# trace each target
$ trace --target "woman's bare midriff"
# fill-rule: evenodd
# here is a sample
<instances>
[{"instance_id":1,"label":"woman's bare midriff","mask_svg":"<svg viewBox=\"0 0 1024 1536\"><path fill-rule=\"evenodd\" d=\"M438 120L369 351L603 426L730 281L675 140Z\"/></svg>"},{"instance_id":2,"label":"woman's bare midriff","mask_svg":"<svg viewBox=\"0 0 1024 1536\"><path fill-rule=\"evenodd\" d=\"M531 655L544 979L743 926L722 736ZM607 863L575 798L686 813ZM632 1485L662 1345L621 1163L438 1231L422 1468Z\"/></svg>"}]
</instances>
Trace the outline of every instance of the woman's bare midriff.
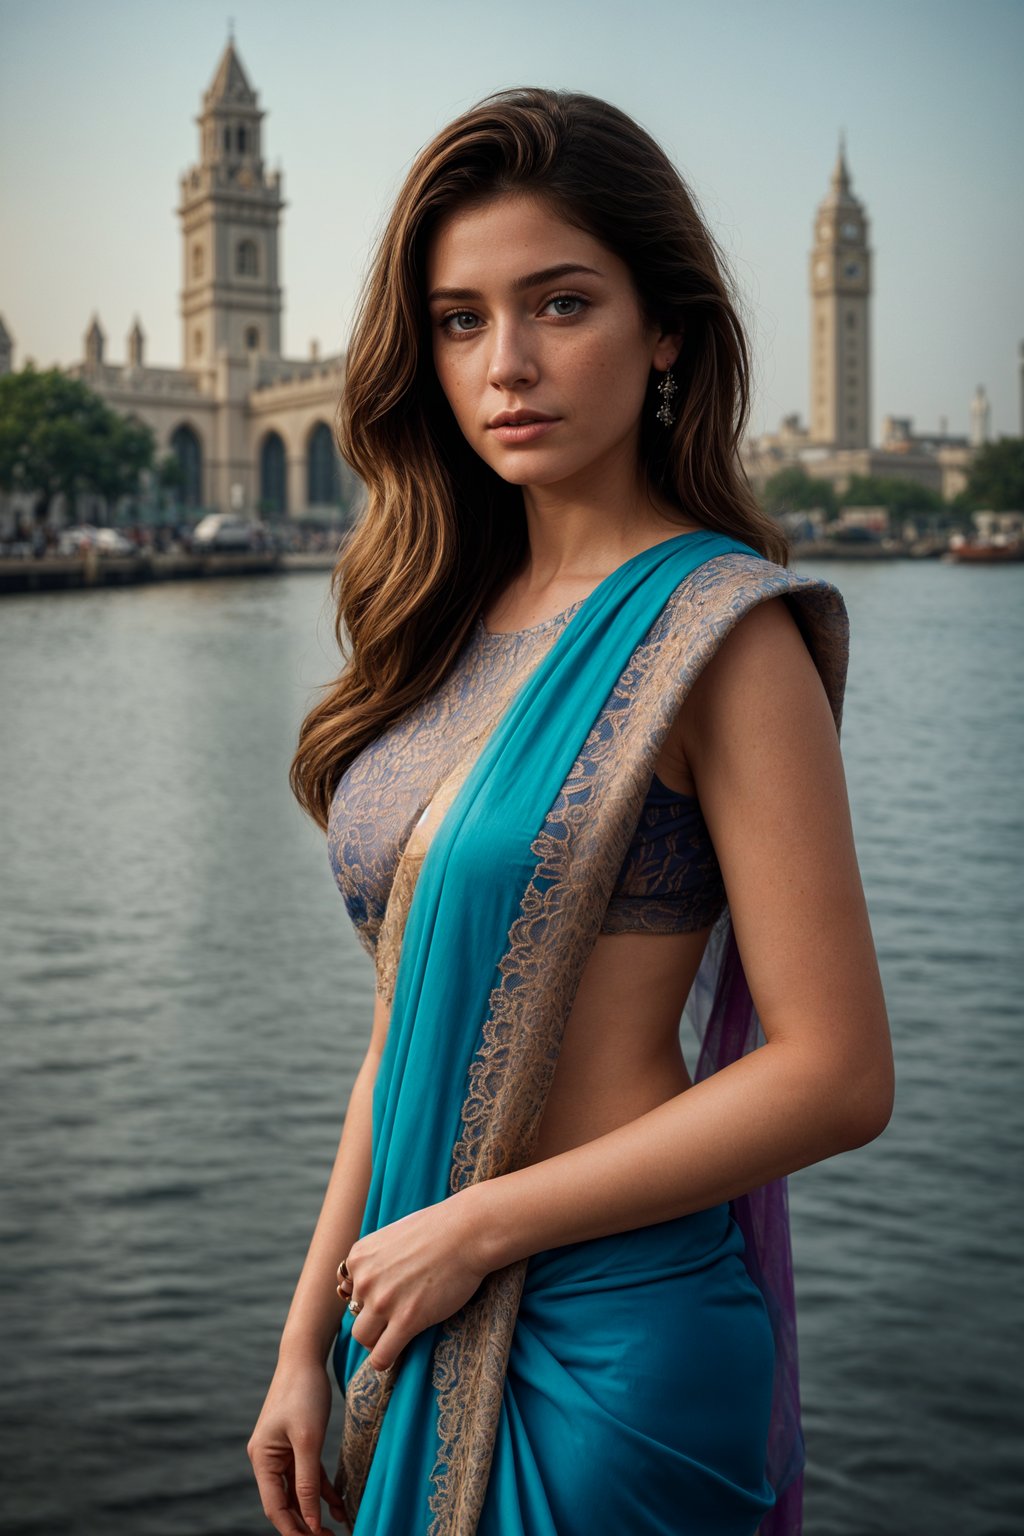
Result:
<instances>
[{"instance_id":1,"label":"woman's bare midriff","mask_svg":"<svg viewBox=\"0 0 1024 1536\"><path fill-rule=\"evenodd\" d=\"M543 1113L536 1147L530 1161L539 1161L616 1129L692 1086L680 1041L680 1018L711 929L679 934L624 933L599 935L589 956L566 1025L558 1061ZM388 1012L377 998L386 1032Z\"/></svg>"},{"instance_id":2,"label":"woman's bare midriff","mask_svg":"<svg viewBox=\"0 0 1024 1536\"><path fill-rule=\"evenodd\" d=\"M708 928L675 934L628 933L599 935L587 960L565 1031L552 1085L544 1109L533 1162L549 1157L618 1128L692 1086L680 1039L680 1018L711 932ZM661 781L682 794L694 795L697 789L682 746L683 711L679 712L658 756L654 769Z\"/></svg>"},{"instance_id":3,"label":"woman's bare midriff","mask_svg":"<svg viewBox=\"0 0 1024 1536\"><path fill-rule=\"evenodd\" d=\"M711 930L704 931L676 934L621 933L599 935L587 961L567 1023L552 1085L546 1102L533 1161L544 1159L616 1129L692 1086L680 1043L680 1016Z\"/></svg>"}]
</instances>

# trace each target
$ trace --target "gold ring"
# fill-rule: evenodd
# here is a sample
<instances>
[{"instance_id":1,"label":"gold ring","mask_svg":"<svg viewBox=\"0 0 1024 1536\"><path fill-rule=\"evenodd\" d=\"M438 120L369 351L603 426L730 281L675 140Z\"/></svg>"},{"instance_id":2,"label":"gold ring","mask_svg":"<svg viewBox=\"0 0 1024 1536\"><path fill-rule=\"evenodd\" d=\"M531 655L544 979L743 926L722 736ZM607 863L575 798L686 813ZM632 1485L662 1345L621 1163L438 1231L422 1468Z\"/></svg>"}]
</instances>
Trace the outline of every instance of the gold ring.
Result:
<instances>
[{"instance_id":1,"label":"gold ring","mask_svg":"<svg viewBox=\"0 0 1024 1536\"><path fill-rule=\"evenodd\" d=\"M348 1270L346 1261L343 1259L337 1268L337 1273L339 1280L351 1278Z\"/></svg>"}]
</instances>

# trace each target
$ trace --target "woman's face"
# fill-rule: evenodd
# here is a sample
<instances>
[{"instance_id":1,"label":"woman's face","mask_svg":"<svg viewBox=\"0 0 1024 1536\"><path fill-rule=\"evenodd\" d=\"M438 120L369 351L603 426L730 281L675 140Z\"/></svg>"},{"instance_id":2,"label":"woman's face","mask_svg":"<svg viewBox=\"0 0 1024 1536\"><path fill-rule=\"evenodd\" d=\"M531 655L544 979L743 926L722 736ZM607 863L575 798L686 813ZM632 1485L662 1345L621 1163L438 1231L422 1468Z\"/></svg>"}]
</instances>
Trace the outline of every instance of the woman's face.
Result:
<instances>
[{"instance_id":1,"label":"woman's face","mask_svg":"<svg viewBox=\"0 0 1024 1536\"><path fill-rule=\"evenodd\" d=\"M435 231L427 254L426 281L435 367L440 384L468 443L505 481L525 486L566 486L572 479L626 465L636 474L639 425L651 368L666 369L678 355L680 336L662 336L644 317L628 266L597 239L565 221L541 196L513 193L449 215ZM521 425L501 423L506 412L526 419Z\"/></svg>"}]
</instances>

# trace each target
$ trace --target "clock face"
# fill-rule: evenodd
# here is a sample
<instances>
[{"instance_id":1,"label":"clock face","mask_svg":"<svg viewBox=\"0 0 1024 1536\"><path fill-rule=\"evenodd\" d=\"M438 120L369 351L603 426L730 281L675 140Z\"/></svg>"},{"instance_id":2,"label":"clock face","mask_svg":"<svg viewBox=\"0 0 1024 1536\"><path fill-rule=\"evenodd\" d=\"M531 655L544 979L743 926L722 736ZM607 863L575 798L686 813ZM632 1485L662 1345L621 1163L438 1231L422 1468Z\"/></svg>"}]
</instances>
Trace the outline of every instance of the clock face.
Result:
<instances>
[{"instance_id":1,"label":"clock face","mask_svg":"<svg viewBox=\"0 0 1024 1536\"><path fill-rule=\"evenodd\" d=\"M844 264L843 271L844 276L849 279L857 279L861 274L861 267L859 262L853 261L848 261Z\"/></svg>"},{"instance_id":2,"label":"clock face","mask_svg":"<svg viewBox=\"0 0 1024 1536\"><path fill-rule=\"evenodd\" d=\"M830 272L830 263L826 260L819 260L816 265L815 269L817 277L823 279L828 277Z\"/></svg>"},{"instance_id":3,"label":"clock face","mask_svg":"<svg viewBox=\"0 0 1024 1536\"><path fill-rule=\"evenodd\" d=\"M859 232L858 226L855 222L849 221L845 221L842 226L841 232L844 240L852 241L858 238Z\"/></svg>"}]
</instances>

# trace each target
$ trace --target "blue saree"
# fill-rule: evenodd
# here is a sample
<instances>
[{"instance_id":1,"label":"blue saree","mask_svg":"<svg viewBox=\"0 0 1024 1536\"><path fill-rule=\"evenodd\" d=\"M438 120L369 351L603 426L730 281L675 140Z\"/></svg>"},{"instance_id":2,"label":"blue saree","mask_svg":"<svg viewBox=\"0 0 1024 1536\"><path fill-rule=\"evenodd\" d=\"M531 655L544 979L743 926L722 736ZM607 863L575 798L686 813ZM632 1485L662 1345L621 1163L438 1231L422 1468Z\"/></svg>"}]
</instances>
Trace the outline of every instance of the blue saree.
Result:
<instances>
[{"instance_id":1,"label":"blue saree","mask_svg":"<svg viewBox=\"0 0 1024 1536\"><path fill-rule=\"evenodd\" d=\"M441 777L398 862L377 946L392 1015L374 1090L371 1181L361 1233L375 1230L478 1180L498 1176L527 1162L536 1138L566 1019L639 810L657 753L692 681L742 614L757 601L785 594L814 657L839 729L847 658L847 623L841 596L828 582L795 575L732 538L702 531L671 537L625 562L594 588L491 725ZM545 1251L491 1274L456 1315L414 1337L390 1371L375 1373L345 1314L334 1351L334 1369L346 1403L337 1482L355 1516L355 1536L578 1536L618 1526L643 1536L798 1536L803 1460L785 1180L778 1180L738 1199L669 1221ZM712 931L684 1013L698 1037L697 1078L761 1043L727 908Z\"/></svg>"}]
</instances>

